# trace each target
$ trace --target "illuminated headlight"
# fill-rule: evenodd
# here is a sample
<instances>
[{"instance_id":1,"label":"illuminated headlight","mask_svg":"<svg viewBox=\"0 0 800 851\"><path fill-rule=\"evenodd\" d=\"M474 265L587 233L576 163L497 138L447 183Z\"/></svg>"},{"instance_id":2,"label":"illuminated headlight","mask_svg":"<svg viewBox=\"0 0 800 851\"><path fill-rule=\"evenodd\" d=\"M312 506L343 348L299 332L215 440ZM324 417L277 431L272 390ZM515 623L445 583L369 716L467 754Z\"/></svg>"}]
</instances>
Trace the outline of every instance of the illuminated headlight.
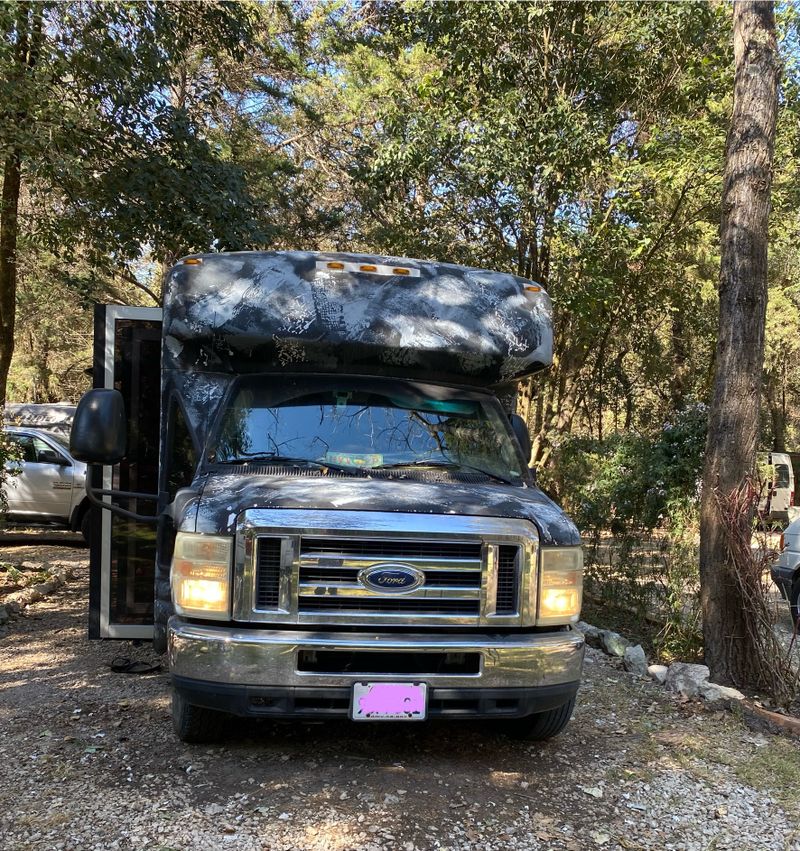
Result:
<instances>
[{"instance_id":1,"label":"illuminated headlight","mask_svg":"<svg viewBox=\"0 0 800 851\"><path fill-rule=\"evenodd\" d=\"M560 547L558 548L542 548L539 587L537 625L552 625L576 622L579 618L582 600L583 568L583 555L580 547Z\"/></svg>"},{"instance_id":2,"label":"illuminated headlight","mask_svg":"<svg viewBox=\"0 0 800 851\"><path fill-rule=\"evenodd\" d=\"M231 558L233 538L179 532L176 537L171 574L171 589L173 602L177 613L185 615L224 620L229 619L230 601L230 580Z\"/></svg>"}]
</instances>

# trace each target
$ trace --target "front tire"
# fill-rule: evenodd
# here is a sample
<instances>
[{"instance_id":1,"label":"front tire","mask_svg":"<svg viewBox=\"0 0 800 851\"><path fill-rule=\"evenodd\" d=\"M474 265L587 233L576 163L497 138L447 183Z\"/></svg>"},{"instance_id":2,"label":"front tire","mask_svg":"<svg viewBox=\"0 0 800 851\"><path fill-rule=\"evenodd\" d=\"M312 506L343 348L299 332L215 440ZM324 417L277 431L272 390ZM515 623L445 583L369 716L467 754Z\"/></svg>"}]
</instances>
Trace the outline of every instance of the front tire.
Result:
<instances>
[{"instance_id":1,"label":"front tire","mask_svg":"<svg viewBox=\"0 0 800 851\"><path fill-rule=\"evenodd\" d=\"M190 704L177 691L173 690L172 699L172 722L174 732L182 742L193 744L205 744L217 742L222 738L225 728L227 717L225 713Z\"/></svg>"},{"instance_id":2,"label":"front tire","mask_svg":"<svg viewBox=\"0 0 800 851\"><path fill-rule=\"evenodd\" d=\"M571 700L561 706L521 718L508 720L501 722L503 732L510 737L527 741L545 741L555 736L565 728L571 718L575 705L576 700L574 696Z\"/></svg>"},{"instance_id":3,"label":"front tire","mask_svg":"<svg viewBox=\"0 0 800 851\"><path fill-rule=\"evenodd\" d=\"M91 539L93 527L93 513L91 507L87 507L84 511L80 524L80 531L84 540L87 544L91 544Z\"/></svg>"}]
</instances>

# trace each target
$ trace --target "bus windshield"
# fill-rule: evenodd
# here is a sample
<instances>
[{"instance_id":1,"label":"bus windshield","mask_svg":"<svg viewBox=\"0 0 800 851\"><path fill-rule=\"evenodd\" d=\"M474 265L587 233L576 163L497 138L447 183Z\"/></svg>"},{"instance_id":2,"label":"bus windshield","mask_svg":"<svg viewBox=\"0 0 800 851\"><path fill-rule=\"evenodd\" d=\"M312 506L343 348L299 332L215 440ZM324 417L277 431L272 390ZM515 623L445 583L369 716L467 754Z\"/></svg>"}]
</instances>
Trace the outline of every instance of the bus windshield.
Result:
<instances>
[{"instance_id":1,"label":"bus windshield","mask_svg":"<svg viewBox=\"0 0 800 851\"><path fill-rule=\"evenodd\" d=\"M243 463L251 460L302 463L346 469L392 469L438 467L481 473L509 483L523 481L523 462L506 417L494 396L467 390L388 379L327 376L280 376L266 375L241 377L229 398L209 447L208 460L217 463Z\"/></svg>"}]
</instances>

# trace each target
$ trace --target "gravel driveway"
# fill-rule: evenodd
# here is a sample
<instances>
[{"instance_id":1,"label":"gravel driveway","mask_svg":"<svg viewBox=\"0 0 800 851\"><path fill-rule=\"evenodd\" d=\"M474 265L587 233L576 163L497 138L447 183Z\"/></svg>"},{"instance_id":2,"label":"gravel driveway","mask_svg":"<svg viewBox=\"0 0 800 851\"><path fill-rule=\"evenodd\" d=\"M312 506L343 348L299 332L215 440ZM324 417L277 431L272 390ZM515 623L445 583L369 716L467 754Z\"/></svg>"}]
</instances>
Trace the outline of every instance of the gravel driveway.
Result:
<instances>
[{"instance_id":1,"label":"gravel driveway","mask_svg":"<svg viewBox=\"0 0 800 851\"><path fill-rule=\"evenodd\" d=\"M489 724L354 726L343 722L312 725L236 722L224 747L186 746L172 736L167 674L139 676L113 674L107 665L116 654L151 660L150 646L86 640L88 570L85 551L52 547L0 547L0 562L71 561L76 578L54 596L29 608L0 642L0 848L14 849L324 849L332 851L446 849L800 849L800 746L796 740L752 729L733 714L675 700L652 683L634 679L596 651L590 651L576 715L564 734L543 745L520 744L493 733Z\"/></svg>"}]
</instances>

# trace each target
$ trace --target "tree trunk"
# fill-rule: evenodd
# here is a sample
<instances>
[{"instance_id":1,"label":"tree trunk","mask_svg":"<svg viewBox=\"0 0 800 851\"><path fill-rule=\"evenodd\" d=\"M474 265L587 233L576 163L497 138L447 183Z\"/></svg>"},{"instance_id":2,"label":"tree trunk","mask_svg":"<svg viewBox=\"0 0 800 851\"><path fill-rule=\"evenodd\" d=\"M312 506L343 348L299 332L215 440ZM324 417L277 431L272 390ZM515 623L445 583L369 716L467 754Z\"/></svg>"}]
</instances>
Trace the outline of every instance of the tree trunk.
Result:
<instances>
[{"instance_id":1,"label":"tree trunk","mask_svg":"<svg viewBox=\"0 0 800 851\"><path fill-rule=\"evenodd\" d=\"M14 348L16 293L17 272L16 267L16 256L18 233L18 214L21 185L21 169L20 158L15 151L6 156L3 172L2 200L0 208L0 407L4 406L6 399L7 382Z\"/></svg>"},{"instance_id":2,"label":"tree trunk","mask_svg":"<svg viewBox=\"0 0 800 851\"><path fill-rule=\"evenodd\" d=\"M720 311L714 388L709 418L701 510L700 574L705 658L714 682L752 685L757 658L745 627L745 605L733 574L717 500L734 492L755 469L763 363L765 318L767 291L767 238L779 71L773 3L743 0L734 4L733 17L734 54L736 67L733 112L727 140L721 223ZM745 513L735 520L748 537L753 518Z\"/></svg>"},{"instance_id":3,"label":"tree trunk","mask_svg":"<svg viewBox=\"0 0 800 851\"><path fill-rule=\"evenodd\" d=\"M6 403L7 381L14 349L17 273L17 247L19 227L18 218L22 176L22 156L19 149L10 149L3 164L3 188L0 203L0 409ZM19 84L35 67L38 60L42 36L43 8L39 4L24 2L19 4L16 22L16 40L14 47L16 80L9 80L10 85ZM29 123L29 112L19 109L15 116L18 129Z\"/></svg>"}]
</instances>

